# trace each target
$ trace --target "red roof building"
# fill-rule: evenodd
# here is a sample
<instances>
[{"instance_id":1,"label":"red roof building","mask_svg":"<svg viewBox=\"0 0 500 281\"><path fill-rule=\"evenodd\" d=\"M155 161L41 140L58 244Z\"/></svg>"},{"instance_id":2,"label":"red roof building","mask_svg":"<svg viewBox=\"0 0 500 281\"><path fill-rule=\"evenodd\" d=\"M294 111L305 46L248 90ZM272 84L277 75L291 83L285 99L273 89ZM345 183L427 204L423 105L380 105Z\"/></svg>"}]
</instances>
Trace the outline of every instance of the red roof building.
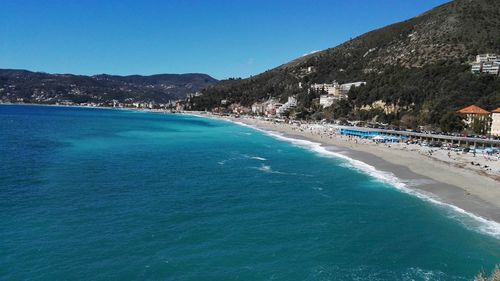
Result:
<instances>
[{"instance_id":1,"label":"red roof building","mask_svg":"<svg viewBox=\"0 0 500 281\"><path fill-rule=\"evenodd\" d=\"M457 111L457 112L465 117L464 121L468 128L469 128L476 132L481 132L483 135L490 131L491 126L490 117L491 113L490 112L479 107L474 105L472 105L467 107ZM475 120L480 121L479 123L474 122Z\"/></svg>"},{"instance_id":2,"label":"red roof building","mask_svg":"<svg viewBox=\"0 0 500 281\"><path fill-rule=\"evenodd\" d=\"M489 115L490 113L490 112L479 107L474 105L472 105L465 108L458 110L457 112L461 114L468 114L466 115L472 114L485 115Z\"/></svg>"}]
</instances>

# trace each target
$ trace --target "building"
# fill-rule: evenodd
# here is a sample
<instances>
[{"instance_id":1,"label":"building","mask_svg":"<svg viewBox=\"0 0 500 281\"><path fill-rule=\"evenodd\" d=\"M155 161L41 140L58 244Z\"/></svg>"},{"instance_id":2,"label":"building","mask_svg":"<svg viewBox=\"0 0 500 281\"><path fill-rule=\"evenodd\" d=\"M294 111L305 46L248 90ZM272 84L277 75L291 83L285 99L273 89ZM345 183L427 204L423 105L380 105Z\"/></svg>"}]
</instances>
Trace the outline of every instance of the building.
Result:
<instances>
[{"instance_id":1,"label":"building","mask_svg":"<svg viewBox=\"0 0 500 281\"><path fill-rule=\"evenodd\" d=\"M232 104L229 107L229 109L232 113L237 114L247 114L252 111L251 110L251 109L247 107L245 107L239 104Z\"/></svg>"},{"instance_id":2,"label":"building","mask_svg":"<svg viewBox=\"0 0 500 281\"><path fill-rule=\"evenodd\" d=\"M320 98L320 105L324 108L331 106L337 99L332 95L321 95Z\"/></svg>"},{"instance_id":3,"label":"building","mask_svg":"<svg viewBox=\"0 0 500 281\"><path fill-rule=\"evenodd\" d=\"M320 96L320 104L324 107L328 107L332 105L335 101L347 98L348 93L352 87L358 87L367 83L365 82L356 82L350 83L340 84L335 81L331 84L315 84L311 85L311 89L326 93Z\"/></svg>"},{"instance_id":4,"label":"building","mask_svg":"<svg viewBox=\"0 0 500 281\"><path fill-rule=\"evenodd\" d=\"M458 113L465 117L465 123L469 128L485 132L488 132L490 127L490 112L479 107L474 105L472 105L457 111L457 113ZM485 126L484 127L478 128L474 128L475 124L474 125L475 121L479 121L481 126Z\"/></svg>"},{"instance_id":5,"label":"building","mask_svg":"<svg viewBox=\"0 0 500 281\"><path fill-rule=\"evenodd\" d=\"M263 115L265 111L266 106L265 103L261 102L254 102L256 103L252 104L251 110L253 114L259 115Z\"/></svg>"},{"instance_id":6,"label":"building","mask_svg":"<svg viewBox=\"0 0 500 281\"><path fill-rule=\"evenodd\" d=\"M297 106L297 101L296 97L292 96L290 96L289 98L288 96L288 101L280 107L277 110L277 114L281 116L284 115Z\"/></svg>"},{"instance_id":7,"label":"building","mask_svg":"<svg viewBox=\"0 0 500 281\"><path fill-rule=\"evenodd\" d=\"M313 84L311 85L311 89L318 91L322 91L326 93L327 95L331 95L336 97L339 99L346 98L349 91L352 87L358 87L367 83L365 82L357 82L342 84L340 84L335 81L331 84L326 83L322 84Z\"/></svg>"},{"instance_id":8,"label":"building","mask_svg":"<svg viewBox=\"0 0 500 281\"><path fill-rule=\"evenodd\" d=\"M494 63L485 63L482 65L482 69L481 72L485 74L494 75L498 75L499 73L500 68L500 64Z\"/></svg>"},{"instance_id":9,"label":"building","mask_svg":"<svg viewBox=\"0 0 500 281\"><path fill-rule=\"evenodd\" d=\"M473 105L472 105L465 108L458 110L457 112L465 117L465 122L468 126L469 125L473 122L473 120L477 118L481 120L482 120L489 117L490 113L489 111L485 110L480 107Z\"/></svg>"},{"instance_id":10,"label":"building","mask_svg":"<svg viewBox=\"0 0 500 281\"><path fill-rule=\"evenodd\" d=\"M277 111L283 104L280 103L273 99L269 99L269 100L265 102L264 111L264 115L269 117L276 116L277 112Z\"/></svg>"},{"instance_id":11,"label":"building","mask_svg":"<svg viewBox=\"0 0 500 281\"><path fill-rule=\"evenodd\" d=\"M500 57L496 54L481 54L476 56L476 60L471 65L471 72L475 74L483 74L494 75L498 76L500 72Z\"/></svg>"},{"instance_id":12,"label":"building","mask_svg":"<svg viewBox=\"0 0 500 281\"><path fill-rule=\"evenodd\" d=\"M321 92L321 91L327 94L328 95L340 95L340 85L335 81L331 84L326 83L320 84L313 84L311 85L311 89L316 91Z\"/></svg>"},{"instance_id":13,"label":"building","mask_svg":"<svg viewBox=\"0 0 500 281\"><path fill-rule=\"evenodd\" d=\"M347 91L347 92L353 87L358 87L364 85L366 85L366 82L360 81L362 82L357 82L341 84L340 86L343 91Z\"/></svg>"},{"instance_id":14,"label":"building","mask_svg":"<svg viewBox=\"0 0 500 281\"><path fill-rule=\"evenodd\" d=\"M474 74L480 74L482 69L482 65L479 63L476 63L472 64L471 72Z\"/></svg>"},{"instance_id":15,"label":"building","mask_svg":"<svg viewBox=\"0 0 500 281\"><path fill-rule=\"evenodd\" d=\"M494 136L500 137L500 107L491 112L491 135Z\"/></svg>"},{"instance_id":16,"label":"building","mask_svg":"<svg viewBox=\"0 0 500 281\"><path fill-rule=\"evenodd\" d=\"M498 55L496 54L480 54L476 56L476 61L477 63L493 61L498 59Z\"/></svg>"},{"instance_id":17,"label":"building","mask_svg":"<svg viewBox=\"0 0 500 281\"><path fill-rule=\"evenodd\" d=\"M175 106L175 110L181 112L179 111L184 111L185 107L185 102L183 101L177 101Z\"/></svg>"}]
</instances>

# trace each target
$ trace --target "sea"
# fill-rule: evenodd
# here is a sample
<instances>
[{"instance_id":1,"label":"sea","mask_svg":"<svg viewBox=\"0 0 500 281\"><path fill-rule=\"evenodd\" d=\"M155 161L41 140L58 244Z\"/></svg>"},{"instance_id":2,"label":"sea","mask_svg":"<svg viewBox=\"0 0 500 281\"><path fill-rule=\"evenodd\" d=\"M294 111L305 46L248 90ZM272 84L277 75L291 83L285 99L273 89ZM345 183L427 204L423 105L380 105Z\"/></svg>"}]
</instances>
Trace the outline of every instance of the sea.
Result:
<instances>
[{"instance_id":1,"label":"sea","mask_svg":"<svg viewBox=\"0 0 500 281\"><path fill-rule=\"evenodd\" d=\"M0 105L0 280L326 280L472 280L481 270L489 273L500 260L500 232L496 224L412 191L395 177L342 155L326 151L317 144L290 138L225 121L186 115L105 109L18 105Z\"/></svg>"}]
</instances>

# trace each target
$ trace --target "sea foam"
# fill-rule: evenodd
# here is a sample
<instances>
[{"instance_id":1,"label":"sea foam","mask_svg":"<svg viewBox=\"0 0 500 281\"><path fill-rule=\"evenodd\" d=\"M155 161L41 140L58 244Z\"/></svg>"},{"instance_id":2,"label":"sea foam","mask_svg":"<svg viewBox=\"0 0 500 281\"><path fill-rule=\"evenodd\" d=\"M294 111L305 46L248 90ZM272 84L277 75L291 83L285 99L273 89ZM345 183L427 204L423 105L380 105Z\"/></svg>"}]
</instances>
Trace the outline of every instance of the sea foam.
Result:
<instances>
[{"instance_id":1,"label":"sea foam","mask_svg":"<svg viewBox=\"0 0 500 281\"><path fill-rule=\"evenodd\" d=\"M261 157L255 156L251 156L253 157L249 157L252 159L261 161L265 161L268 159Z\"/></svg>"}]
</instances>

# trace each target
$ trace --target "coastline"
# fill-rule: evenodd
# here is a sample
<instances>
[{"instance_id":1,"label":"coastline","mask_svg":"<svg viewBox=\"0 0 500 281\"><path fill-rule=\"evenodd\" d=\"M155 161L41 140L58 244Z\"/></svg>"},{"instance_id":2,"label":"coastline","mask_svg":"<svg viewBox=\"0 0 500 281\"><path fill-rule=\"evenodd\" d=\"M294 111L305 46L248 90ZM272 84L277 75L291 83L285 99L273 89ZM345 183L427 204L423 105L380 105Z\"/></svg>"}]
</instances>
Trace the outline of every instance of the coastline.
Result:
<instances>
[{"instance_id":1,"label":"coastline","mask_svg":"<svg viewBox=\"0 0 500 281\"><path fill-rule=\"evenodd\" d=\"M488 176L419 154L415 152L396 149L382 145L378 146L350 141L337 135L328 138L305 131L294 130L287 124L277 123L251 118L239 117L241 118L215 116L191 112L186 114L206 118L211 118L223 120L250 127L277 138L304 146L314 146L319 149L334 156L357 162L356 164L365 166L362 170L394 185L401 190L436 204L450 208L459 213L471 217L482 224L483 231L496 237L500 237L500 182ZM377 176L374 172L380 172Z\"/></svg>"},{"instance_id":2,"label":"coastline","mask_svg":"<svg viewBox=\"0 0 500 281\"><path fill-rule=\"evenodd\" d=\"M227 121L240 125L247 126L284 141L291 142L318 152L351 161L357 161L356 166L364 166L360 170L389 183L406 193L410 193L422 199L448 208L472 218L480 223L483 231L500 239L500 180L483 173L462 167L448 162L423 155L411 150L393 148L349 140L338 135L326 137L308 131L294 130L291 125L261 120L255 118L219 116L197 112L185 112L181 114ZM128 108L93 107L66 105L40 105L46 106L75 107L120 110L128 110L149 113L166 113L162 111Z\"/></svg>"}]
</instances>

